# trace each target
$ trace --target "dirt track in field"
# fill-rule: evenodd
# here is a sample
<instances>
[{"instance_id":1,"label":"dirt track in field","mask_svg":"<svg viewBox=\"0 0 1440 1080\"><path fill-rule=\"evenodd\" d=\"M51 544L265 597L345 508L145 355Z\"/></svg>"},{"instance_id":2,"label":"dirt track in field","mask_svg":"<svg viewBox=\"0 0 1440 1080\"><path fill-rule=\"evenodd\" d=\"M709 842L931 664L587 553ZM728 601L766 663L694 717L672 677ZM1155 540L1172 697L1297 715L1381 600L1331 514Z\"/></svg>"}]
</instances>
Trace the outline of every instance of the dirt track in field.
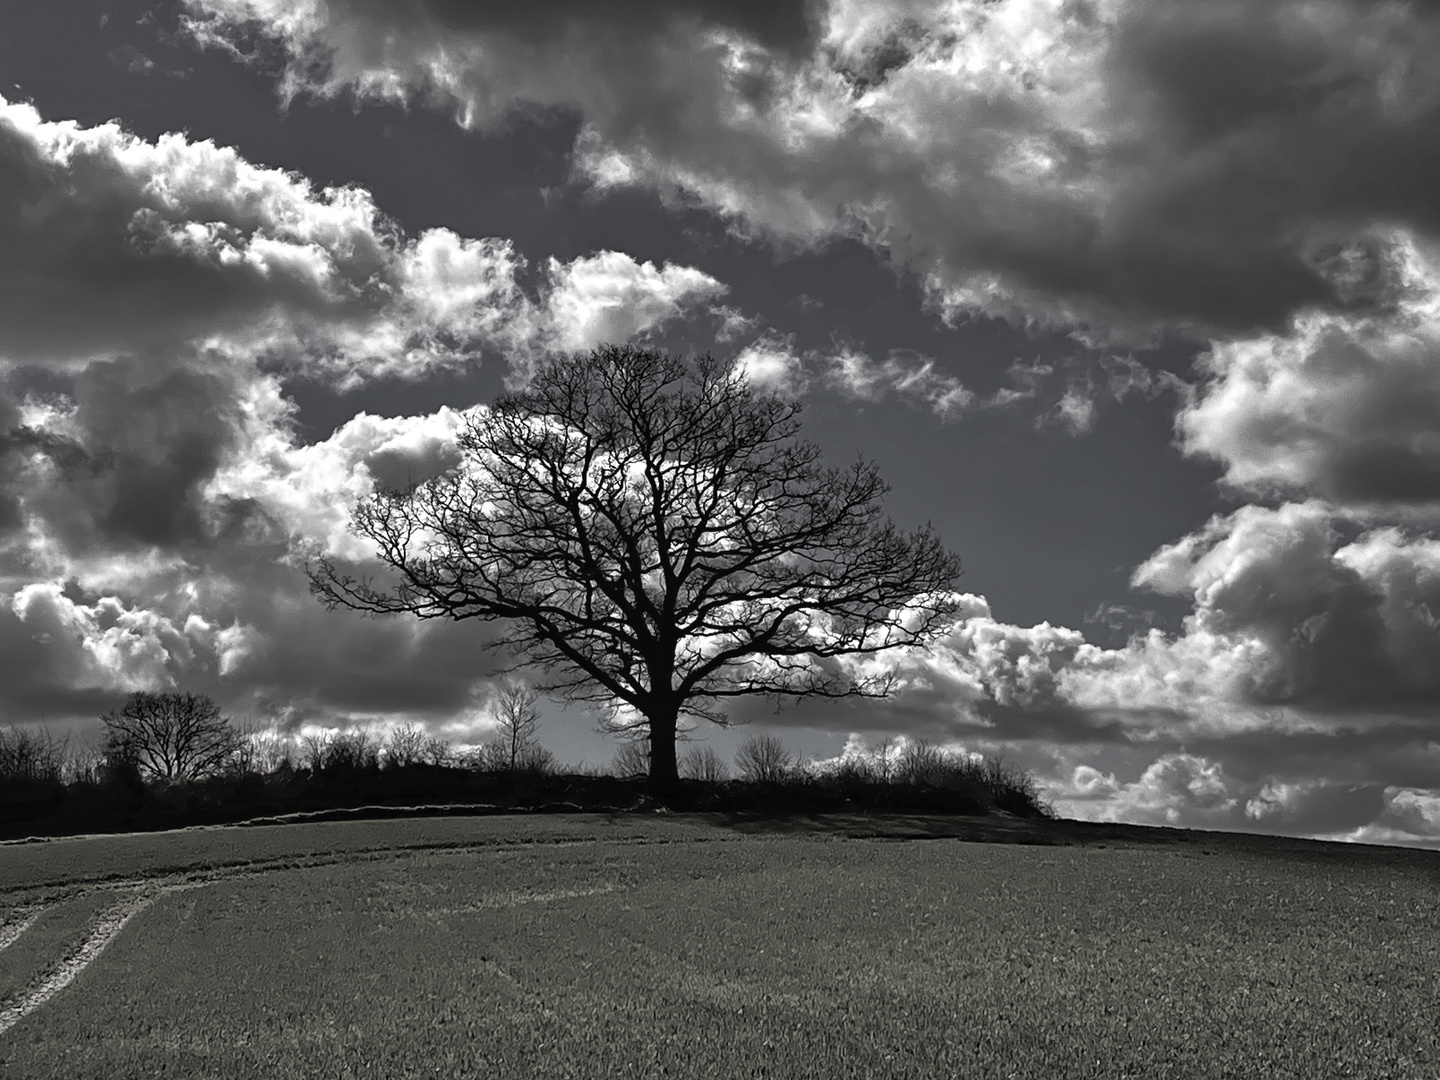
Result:
<instances>
[{"instance_id":1,"label":"dirt track in field","mask_svg":"<svg viewBox=\"0 0 1440 1080\"><path fill-rule=\"evenodd\" d=\"M62 900L71 900L101 892L111 892L120 897L88 921L79 944L59 956L19 994L0 1001L0 1036L63 991L116 939L130 920L160 899L171 894L201 888L217 882L289 870L416 854L416 847L398 847L393 849L304 858L282 858L202 871L164 874L78 886L56 894L52 900L16 906L0 923L0 952L16 943L45 912ZM502 894L462 908L438 910L430 914L442 915L489 908L509 907L612 892L614 887L605 887L547 892L518 891ZM459 849L458 853L475 853L493 846L481 845Z\"/></svg>"}]
</instances>

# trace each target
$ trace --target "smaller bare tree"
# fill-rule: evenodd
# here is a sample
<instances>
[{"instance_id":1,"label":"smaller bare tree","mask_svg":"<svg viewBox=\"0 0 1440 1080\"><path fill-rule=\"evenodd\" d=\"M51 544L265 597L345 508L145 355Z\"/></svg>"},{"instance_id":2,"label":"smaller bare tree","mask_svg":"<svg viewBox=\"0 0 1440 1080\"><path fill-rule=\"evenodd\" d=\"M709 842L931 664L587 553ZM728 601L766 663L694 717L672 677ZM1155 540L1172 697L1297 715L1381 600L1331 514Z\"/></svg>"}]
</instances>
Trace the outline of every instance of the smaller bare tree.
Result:
<instances>
[{"instance_id":1,"label":"smaller bare tree","mask_svg":"<svg viewBox=\"0 0 1440 1080\"><path fill-rule=\"evenodd\" d=\"M43 729L30 729L11 726L0 729L0 780L60 781L68 755L68 737L57 741L51 733Z\"/></svg>"},{"instance_id":2,"label":"smaller bare tree","mask_svg":"<svg viewBox=\"0 0 1440 1080\"><path fill-rule=\"evenodd\" d=\"M274 723L263 724L249 717L235 725L237 737L235 751L225 770L237 776L267 776L294 766L294 743Z\"/></svg>"},{"instance_id":3,"label":"smaller bare tree","mask_svg":"<svg viewBox=\"0 0 1440 1080\"><path fill-rule=\"evenodd\" d=\"M383 748L384 765L388 768L403 768L424 762L429 740L424 730L415 724L408 722L390 731L385 740Z\"/></svg>"},{"instance_id":4,"label":"smaller bare tree","mask_svg":"<svg viewBox=\"0 0 1440 1080\"><path fill-rule=\"evenodd\" d=\"M947 777L957 769L957 761L940 748L933 745L924 739L917 739L907 743L901 752L895 771L895 778L898 782L919 786L941 786Z\"/></svg>"},{"instance_id":5,"label":"smaller bare tree","mask_svg":"<svg viewBox=\"0 0 1440 1080\"><path fill-rule=\"evenodd\" d=\"M871 753L875 777L879 782L889 784L893 778L896 768L897 745L894 737L887 737L878 744Z\"/></svg>"},{"instance_id":6,"label":"smaller bare tree","mask_svg":"<svg viewBox=\"0 0 1440 1080\"><path fill-rule=\"evenodd\" d=\"M693 746L682 755L680 763L680 772L683 778L713 783L722 782L729 778L729 770L712 746L701 747Z\"/></svg>"},{"instance_id":7,"label":"smaller bare tree","mask_svg":"<svg viewBox=\"0 0 1440 1080\"><path fill-rule=\"evenodd\" d=\"M457 755L449 742L437 736L429 736L425 741L421 751L420 760L424 763L432 766L441 767L451 766L455 764Z\"/></svg>"},{"instance_id":8,"label":"smaller bare tree","mask_svg":"<svg viewBox=\"0 0 1440 1080\"><path fill-rule=\"evenodd\" d=\"M648 775L650 766L649 738L639 737L627 739L619 748L611 761L610 772L617 777L624 778Z\"/></svg>"},{"instance_id":9,"label":"smaller bare tree","mask_svg":"<svg viewBox=\"0 0 1440 1080\"><path fill-rule=\"evenodd\" d=\"M381 746L368 730L356 729L315 736L308 736L303 740L302 755L305 764L313 774L328 773L347 773L373 770L379 767Z\"/></svg>"},{"instance_id":10,"label":"smaller bare tree","mask_svg":"<svg viewBox=\"0 0 1440 1080\"><path fill-rule=\"evenodd\" d=\"M70 748L61 766L61 780L67 784L81 784L94 785L100 783L103 775L105 760L103 751L86 740L82 740L79 744Z\"/></svg>"},{"instance_id":11,"label":"smaller bare tree","mask_svg":"<svg viewBox=\"0 0 1440 1080\"><path fill-rule=\"evenodd\" d=\"M510 684L497 695L492 713L498 724L497 736L487 749L487 758L497 771L514 771L536 768L550 756L537 745L536 737L540 716L537 694L524 684Z\"/></svg>"},{"instance_id":12,"label":"smaller bare tree","mask_svg":"<svg viewBox=\"0 0 1440 1080\"><path fill-rule=\"evenodd\" d=\"M749 737L740 747L736 756L737 765L742 777L750 781L776 782L785 779L795 767L796 759L779 738L770 735L760 736Z\"/></svg>"},{"instance_id":13,"label":"smaller bare tree","mask_svg":"<svg viewBox=\"0 0 1440 1080\"><path fill-rule=\"evenodd\" d=\"M133 692L122 706L104 715L104 753L112 764L127 763L135 766L144 777L172 780L191 780L218 773L231 765L240 747L241 736L209 696L174 692Z\"/></svg>"}]
</instances>

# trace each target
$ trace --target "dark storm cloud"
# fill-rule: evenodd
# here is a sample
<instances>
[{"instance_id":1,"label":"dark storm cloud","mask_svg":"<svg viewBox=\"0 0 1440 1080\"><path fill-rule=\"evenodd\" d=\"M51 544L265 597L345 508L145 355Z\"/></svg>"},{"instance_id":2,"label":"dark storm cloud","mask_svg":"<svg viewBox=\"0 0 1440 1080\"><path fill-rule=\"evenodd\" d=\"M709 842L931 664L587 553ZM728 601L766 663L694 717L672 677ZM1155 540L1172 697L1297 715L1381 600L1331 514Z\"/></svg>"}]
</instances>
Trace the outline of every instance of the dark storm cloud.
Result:
<instances>
[{"instance_id":1,"label":"dark storm cloud","mask_svg":"<svg viewBox=\"0 0 1440 1080\"><path fill-rule=\"evenodd\" d=\"M156 371L153 364L127 359L89 365L76 380L74 423L98 451L106 467L97 479L110 489L91 504L101 511L97 523L104 539L169 547L205 540L209 532L201 487L211 479L224 457L238 445L240 421L235 380L190 366L165 365Z\"/></svg>"},{"instance_id":2,"label":"dark storm cloud","mask_svg":"<svg viewBox=\"0 0 1440 1080\"><path fill-rule=\"evenodd\" d=\"M427 4L286 4L273 0L190 0L201 40L233 42L257 30L290 56L286 90L423 100L454 110L466 125L489 126L534 106L575 111L585 120L579 161L600 184L650 184L709 205L749 232L804 244L857 235L922 275L941 309L1039 320L1096 334L1169 325L1228 332L1282 328L1297 311L1362 309L1385 303L1389 285L1334 262L1358 228L1380 221L1434 234L1440 215L1429 188L1440 161L1440 14L1427 4L1273 0L941 4L834 0L814 12L815 35L798 60L770 47L783 36L748 18L683 7L749 38L749 46L678 34L672 20L636 20L637 6L518 5L502 20L486 5L443 22Z\"/></svg>"},{"instance_id":3,"label":"dark storm cloud","mask_svg":"<svg viewBox=\"0 0 1440 1080\"><path fill-rule=\"evenodd\" d=\"M790 50L806 42L812 31L809 0L542 0L530 3L516 3L505 0L328 0L336 18L355 17L404 26L429 19L448 30L502 30L536 41L557 37L579 22L619 36L643 36L654 32L656 27L674 23L719 26L737 30L767 47Z\"/></svg>"},{"instance_id":4,"label":"dark storm cloud","mask_svg":"<svg viewBox=\"0 0 1440 1080\"><path fill-rule=\"evenodd\" d=\"M297 722L348 717L398 715L437 723L461 717L473 706L487 684L505 664L504 657L484 648L493 631L483 626L434 623L419 625L412 620L367 618L349 610L328 611L307 595L309 585L297 565L250 566L241 582L238 567L216 559L216 570L245 587L227 603L214 605L216 618L232 618L254 630L243 655L216 689L240 701L263 702L280 711L297 710Z\"/></svg>"},{"instance_id":5,"label":"dark storm cloud","mask_svg":"<svg viewBox=\"0 0 1440 1080\"><path fill-rule=\"evenodd\" d=\"M176 353L133 355L94 361L77 371L51 377L45 404L29 425L17 424L0 440L0 467L7 469L6 493L55 545L76 556L157 548L168 551L203 547L240 528L251 512L240 500L209 500L204 490L222 464L241 448L246 426L243 404L252 374L225 358L184 349Z\"/></svg>"}]
</instances>

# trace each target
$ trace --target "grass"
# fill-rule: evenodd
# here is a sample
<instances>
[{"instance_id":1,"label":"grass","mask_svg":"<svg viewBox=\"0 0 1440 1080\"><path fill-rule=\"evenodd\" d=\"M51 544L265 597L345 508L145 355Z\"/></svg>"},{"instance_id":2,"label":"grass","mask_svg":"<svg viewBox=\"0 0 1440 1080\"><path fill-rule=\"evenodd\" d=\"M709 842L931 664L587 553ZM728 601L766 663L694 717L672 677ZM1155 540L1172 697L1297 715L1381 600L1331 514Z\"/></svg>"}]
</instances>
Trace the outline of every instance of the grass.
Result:
<instances>
[{"instance_id":1,"label":"grass","mask_svg":"<svg viewBox=\"0 0 1440 1080\"><path fill-rule=\"evenodd\" d=\"M0 1037L0 1076L11 1077L933 1077L1440 1077L1440 1046L1430 1009L1440 968L1439 858L1431 854L1196 835L1092 831L1067 846L983 844L952 838L965 824L902 820L727 823L719 819L546 817L350 822L0 846L0 910L107 877L128 859L158 887L187 865L226 866L202 886L158 896L72 985Z\"/></svg>"}]
</instances>

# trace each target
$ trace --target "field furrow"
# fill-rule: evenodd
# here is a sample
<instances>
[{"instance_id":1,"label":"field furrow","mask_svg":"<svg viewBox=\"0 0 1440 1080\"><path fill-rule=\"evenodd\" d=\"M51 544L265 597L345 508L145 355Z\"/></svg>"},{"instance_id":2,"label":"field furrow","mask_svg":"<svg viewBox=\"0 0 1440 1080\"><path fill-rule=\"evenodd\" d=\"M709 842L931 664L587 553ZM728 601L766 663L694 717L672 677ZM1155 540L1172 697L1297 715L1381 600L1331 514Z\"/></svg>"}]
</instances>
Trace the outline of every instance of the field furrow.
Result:
<instances>
[{"instance_id":1,"label":"field furrow","mask_svg":"<svg viewBox=\"0 0 1440 1080\"><path fill-rule=\"evenodd\" d=\"M15 943L32 924L44 909L44 905L27 905L14 911L0 922L0 951L5 950Z\"/></svg>"},{"instance_id":2,"label":"field furrow","mask_svg":"<svg viewBox=\"0 0 1440 1080\"><path fill-rule=\"evenodd\" d=\"M67 987L95 960L136 914L154 901L154 894L140 894L111 905L94 922L81 944L44 972L37 982L25 991L16 1002L0 1010L0 1035L7 1031L22 1019L39 1008Z\"/></svg>"}]
</instances>

